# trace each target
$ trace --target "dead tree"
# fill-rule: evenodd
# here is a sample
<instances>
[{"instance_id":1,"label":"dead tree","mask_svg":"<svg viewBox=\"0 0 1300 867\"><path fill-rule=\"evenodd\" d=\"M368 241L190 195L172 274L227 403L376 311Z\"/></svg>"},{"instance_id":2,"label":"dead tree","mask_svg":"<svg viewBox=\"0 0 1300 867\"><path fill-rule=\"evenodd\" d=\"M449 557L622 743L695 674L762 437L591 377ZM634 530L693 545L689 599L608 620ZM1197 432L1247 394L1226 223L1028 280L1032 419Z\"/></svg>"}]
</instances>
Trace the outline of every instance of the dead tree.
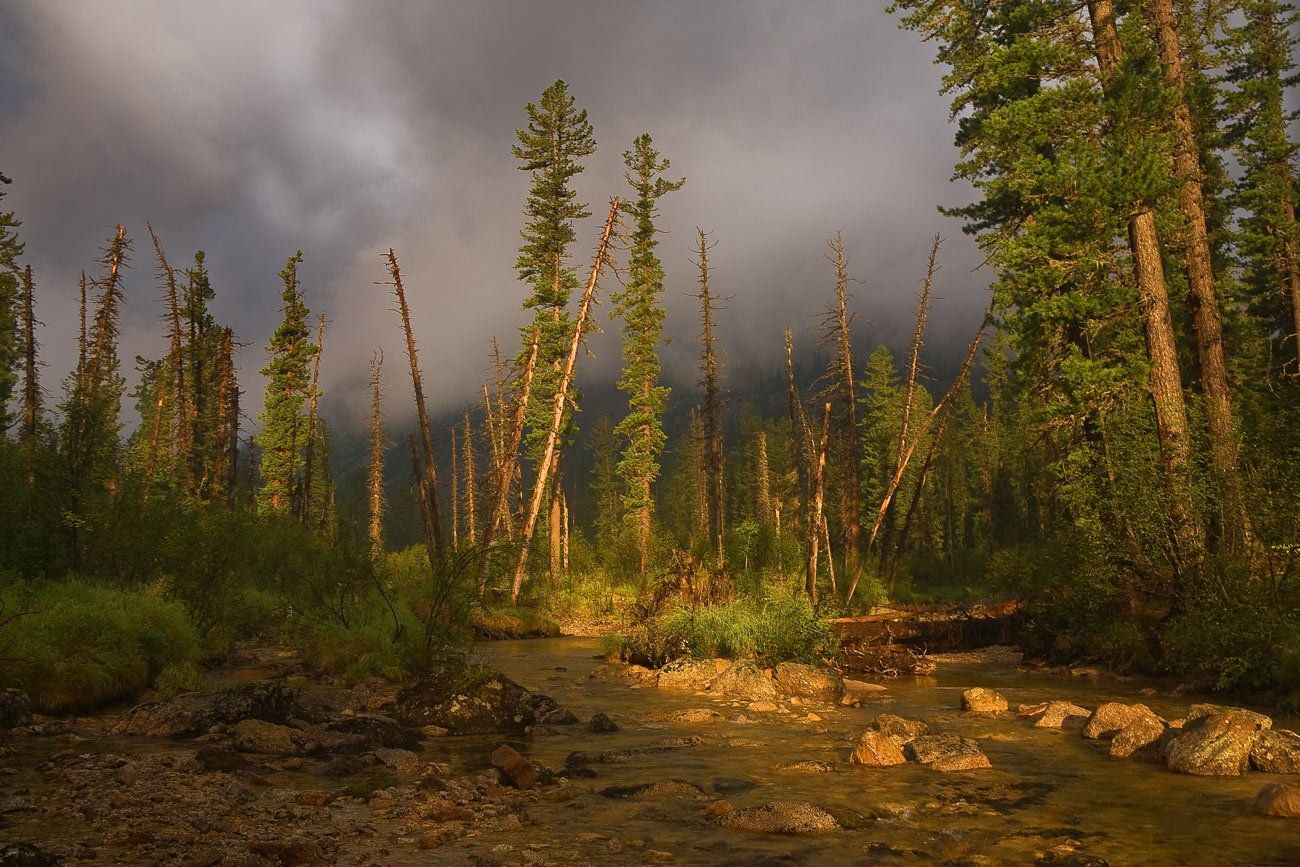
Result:
<instances>
[{"instance_id":1,"label":"dead tree","mask_svg":"<svg viewBox=\"0 0 1300 867\"><path fill-rule=\"evenodd\" d=\"M383 482L385 441L383 431L382 385L382 372L383 354L381 349L376 349L372 355L370 366L371 406L369 421L370 444L366 483L367 500L369 513L368 534L372 559L378 561L384 555L383 528L383 515L384 507Z\"/></svg>"},{"instance_id":2,"label":"dead tree","mask_svg":"<svg viewBox=\"0 0 1300 867\"><path fill-rule=\"evenodd\" d=\"M807 557L806 562L805 589L810 601L815 604L817 600L816 582L818 573L819 544L823 529L824 475L826 463L826 455L832 405L828 401L824 406L823 419L816 447L816 458L813 464L810 484L809 513L807 519Z\"/></svg>"},{"instance_id":3,"label":"dead tree","mask_svg":"<svg viewBox=\"0 0 1300 867\"><path fill-rule=\"evenodd\" d=\"M431 566L442 557L443 545L439 507L437 474L433 454L431 430L424 397L416 344L410 322L409 310L400 271L394 250L389 248L387 258L405 338L420 432L420 444L424 475L421 482L424 497L427 502L428 520L425 525L430 535Z\"/></svg>"},{"instance_id":4,"label":"dead tree","mask_svg":"<svg viewBox=\"0 0 1300 867\"><path fill-rule=\"evenodd\" d=\"M409 433L408 438L410 449L413 478L421 515L423 533L430 564L434 566L439 562L441 555L441 545L435 532L435 528L426 481L427 473L421 466L420 451L414 435Z\"/></svg>"},{"instance_id":5,"label":"dead tree","mask_svg":"<svg viewBox=\"0 0 1300 867\"><path fill-rule=\"evenodd\" d=\"M470 414L467 410L464 414L462 444L463 453L462 460L462 467L464 498L465 524L467 538L470 545L476 545L477 538L476 489L477 485L476 472L476 459Z\"/></svg>"},{"instance_id":6,"label":"dead tree","mask_svg":"<svg viewBox=\"0 0 1300 867\"><path fill-rule=\"evenodd\" d=\"M715 555L715 568L722 569L724 565L723 527L723 467L719 355L715 343L715 311L721 306L719 297L711 291L708 250L716 244L709 244L707 233L697 227L698 237L695 250L699 272L699 288L696 294L701 306L701 330L698 335L701 342L700 370L701 376L699 383L703 390L703 418L706 442L706 485L709 514L709 529L710 545Z\"/></svg>"},{"instance_id":7,"label":"dead tree","mask_svg":"<svg viewBox=\"0 0 1300 867\"><path fill-rule=\"evenodd\" d=\"M904 455L909 449L911 433L911 420L914 409L916 391L920 370L920 352L923 345L928 314L930 309L934 276L937 271L937 255L943 239L937 234L933 238L927 263L926 274L918 298L918 306L915 327L910 347L907 377L904 388L904 398L895 458L895 471L904 460ZM896 518L892 500L885 513L880 546L880 571L884 573L887 563L887 552L891 544Z\"/></svg>"},{"instance_id":8,"label":"dead tree","mask_svg":"<svg viewBox=\"0 0 1300 867\"><path fill-rule=\"evenodd\" d=\"M825 258L832 263L835 275L835 298L821 325L824 340L832 346L833 363L827 391L837 396L840 404L840 435L844 456L843 476L845 485L842 523L846 542L845 563L855 563L859 556L860 518L859 490L860 460L856 389L850 329L854 317L848 308L850 278L847 273L847 265L841 232L837 232L827 243L829 251Z\"/></svg>"},{"instance_id":9,"label":"dead tree","mask_svg":"<svg viewBox=\"0 0 1300 867\"><path fill-rule=\"evenodd\" d=\"M916 433L899 461L878 507L865 547L869 550L875 540L887 512L902 481L910 459L917 446L930 430L937 418L948 409L961 389L967 382L974 357L983 338L991 313L991 306L968 348L967 354L957 377L949 389L917 428ZM851 601L856 591L866 560L860 562L846 591L845 601Z\"/></svg>"},{"instance_id":10,"label":"dead tree","mask_svg":"<svg viewBox=\"0 0 1300 867\"><path fill-rule=\"evenodd\" d=\"M569 391L575 370L578 353L587 325L599 278L605 263L610 236L617 218L619 198L613 196L608 217L605 222L588 282L581 300L568 353L554 399L552 417L542 458L539 463L528 513L523 529L511 589L511 602L516 604L522 587L531 541L554 462L566 404L570 400Z\"/></svg>"},{"instance_id":11,"label":"dead tree","mask_svg":"<svg viewBox=\"0 0 1300 867\"><path fill-rule=\"evenodd\" d=\"M452 549L459 549L460 508L461 510L460 495L459 454L456 429L454 425L450 429L451 484L452 512L451 524L452 532Z\"/></svg>"}]
</instances>

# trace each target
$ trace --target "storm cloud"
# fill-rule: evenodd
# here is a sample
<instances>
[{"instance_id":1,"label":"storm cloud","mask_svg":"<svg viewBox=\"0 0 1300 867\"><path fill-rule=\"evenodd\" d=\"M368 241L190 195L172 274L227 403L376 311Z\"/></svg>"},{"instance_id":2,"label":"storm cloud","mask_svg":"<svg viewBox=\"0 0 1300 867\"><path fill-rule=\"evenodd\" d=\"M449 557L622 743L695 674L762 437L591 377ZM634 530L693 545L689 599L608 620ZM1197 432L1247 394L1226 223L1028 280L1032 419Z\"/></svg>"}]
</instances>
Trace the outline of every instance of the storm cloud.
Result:
<instances>
[{"instance_id":1,"label":"storm cloud","mask_svg":"<svg viewBox=\"0 0 1300 867\"><path fill-rule=\"evenodd\" d=\"M956 154L931 49L874 3L569 0L565 2L126 2L10 2L0 6L0 171L13 178L6 204L17 212L37 280L50 380L57 381L75 358L75 278L119 221L137 241L135 268L128 274L123 357L162 354L158 296L144 222L152 221L176 266L204 248L217 294L215 313L248 342L239 359L249 407L259 403L263 347L278 318L278 269L300 247L309 305L330 317L323 377L337 407L358 406L366 359L377 345L396 363L401 349L380 255L391 245L403 263L432 402L443 408L471 399L485 373L489 335L515 349L523 290L512 269L528 181L509 153L526 104L554 79L564 78L594 124L599 147L576 186L599 217L610 195L625 191L620 154L646 130L687 185L663 201L669 375L686 376L692 361L694 267L689 253L697 225L712 232L715 289L733 295L722 337L735 364L776 363L787 321L802 344L833 286L824 239L843 230L863 341L903 345L931 235L947 236L933 325L934 345L964 345L986 302L988 276L973 245L935 206L967 201L970 190L948 181ZM617 360L616 326L606 323L586 375L611 373ZM580 227L577 256L587 259L599 229L596 216ZM388 364L389 387L403 394L398 363Z\"/></svg>"}]
</instances>

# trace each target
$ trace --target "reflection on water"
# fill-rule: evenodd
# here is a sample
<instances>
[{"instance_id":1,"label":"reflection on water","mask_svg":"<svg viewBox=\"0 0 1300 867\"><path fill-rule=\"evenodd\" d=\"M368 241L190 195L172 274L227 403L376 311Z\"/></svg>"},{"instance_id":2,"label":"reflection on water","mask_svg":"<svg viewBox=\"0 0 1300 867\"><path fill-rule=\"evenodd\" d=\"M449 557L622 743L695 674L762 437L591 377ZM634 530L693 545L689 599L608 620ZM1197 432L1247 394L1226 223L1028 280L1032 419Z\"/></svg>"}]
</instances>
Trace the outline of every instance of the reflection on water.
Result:
<instances>
[{"instance_id":1,"label":"reflection on water","mask_svg":"<svg viewBox=\"0 0 1300 867\"><path fill-rule=\"evenodd\" d=\"M706 745L642 756L631 762L594 765L598 777L573 781L580 797L563 803L540 803L530 810L535 826L518 840L537 840L537 825L546 828L558 850L584 833L642 842L675 855L677 863L767 863L765 856L787 863L859 864L887 857L897 862L927 862L981 855L1009 863L1032 862L1034 855L1073 840L1086 855L1114 864L1189 863L1300 864L1300 823L1252 816L1247 807L1263 784L1285 778L1256 773L1240 778L1201 778L1172 774L1156 763L1109 759L1102 745L1071 732L1038 730L1018 718L991 720L966 717L957 711L961 689L977 685L999 689L1013 706L1059 698L1092 708L1107 700L1142 701L1169 718L1184 715L1189 700L1137 695L1135 686L1094 684L984 664L946 664L921 683L905 678L890 684L888 701L818 713L824 720L811 723L729 707L727 702L588 678L600 649L597 639L562 638L480 644L480 656L529 688L551 695L585 720L603 710L623 727L618 733L594 734L573 726L517 741L533 758L558 769L571 751L629 748L688 733L705 735ZM833 812L851 830L818 837L781 838L719 829L697 814L707 801L654 800L634 803L600 796L603 788L664 780L683 779L711 792L746 779L755 787L725 795L737 807L777 800L809 801ZM886 768L864 768L847 765L848 743L876 714L884 711L927 721L933 729L978 738L994 766L992 770L944 775L913 764ZM481 763L491 739L447 739L430 748L457 763ZM704 707L725 711L728 721L711 724L642 723L643 719L675 710ZM835 762L833 773L803 776L775 770L774 765L804 759ZM609 855L608 864L634 860L629 853ZM1278 719L1279 726L1295 727L1296 720Z\"/></svg>"}]
</instances>

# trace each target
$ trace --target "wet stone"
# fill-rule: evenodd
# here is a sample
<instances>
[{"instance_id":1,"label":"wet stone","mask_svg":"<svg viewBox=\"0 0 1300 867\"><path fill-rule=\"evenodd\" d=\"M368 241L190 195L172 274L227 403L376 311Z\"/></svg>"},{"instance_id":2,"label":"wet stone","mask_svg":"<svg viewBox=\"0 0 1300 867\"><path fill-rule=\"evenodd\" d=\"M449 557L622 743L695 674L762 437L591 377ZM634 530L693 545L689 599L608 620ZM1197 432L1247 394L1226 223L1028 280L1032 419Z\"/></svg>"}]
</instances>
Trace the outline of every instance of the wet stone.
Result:
<instances>
[{"instance_id":1,"label":"wet stone","mask_svg":"<svg viewBox=\"0 0 1300 867\"><path fill-rule=\"evenodd\" d=\"M841 826L832 814L817 806L803 802L778 801L734 810L721 815L716 820L719 825L730 829L763 833L796 835L823 833L839 830Z\"/></svg>"}]
</instances>

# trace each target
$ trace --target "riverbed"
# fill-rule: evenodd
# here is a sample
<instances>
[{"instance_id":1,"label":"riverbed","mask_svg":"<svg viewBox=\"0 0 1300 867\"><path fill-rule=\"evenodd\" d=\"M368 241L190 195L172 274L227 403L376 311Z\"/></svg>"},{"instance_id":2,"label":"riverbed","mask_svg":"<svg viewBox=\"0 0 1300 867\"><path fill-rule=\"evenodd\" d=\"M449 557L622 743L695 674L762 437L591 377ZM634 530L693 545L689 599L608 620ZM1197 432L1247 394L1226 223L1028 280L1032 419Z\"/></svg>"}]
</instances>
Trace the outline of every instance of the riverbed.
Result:
<instances>
[{"instance_id":1,"label":"riverbed","mask_svg":"<svg viewBox=\"0 0 1300 867\"><path fill-rule=\"evenodd\" d=\"M1300 864L1300 821L1254 816L1250 805L1262 785L1296 779L1266 774L1212 778L1176 775L1155 761L1111 759L1102 743L1068 730L1036 729L1013 713L1016 705L1063 699L1091 709L1106 701L1142 702L1169 719L1181 717L1199 697L1175 696L1140 682L1094 681L1022 669L1009 654L956 655L942 659L934 675L893 679L856 707L782 703L776 711L750 709L747 702L658 689L629 678L591 675L602 664L599 638L558 638L480 643L475 654L526 687L552 697L582 720L578 725L540 726L528 735L428 737L417 757L422 768L438 762L444 770L403 773L373 762L340 778L326 757L276 761L234 775L190 770L199 742L113 736L105 726L110 714L70 722L67 734L16 739L0 766L0 842L18 840L46 845L72 862L122 863L585 864L794 864L934 863L983 864ZM914 763L869 768L848 763L851 741L876 715L885 712L926 722L931 730L977 739L992 768L944 774ZM780 836L737 830L715 822L722 799L736 810L777 801L808 803L832 813L842 830ZM555 781L527 793L499 787L488 755L504 742L559 774ZM973 685L994 689L1007 698L1013 712L992 718L963 714L960 691ZM217 683L268 675L316 689L343 691L298 674L253 669L213 673ZM596 734L585 725L597 712L609 715L619 730ZM820 763L817 774L781 769L794 762ZM278 834L297 843L278 850L265 841ZM1296 729L1300 720L1275 716L1275 727ZM573 752L610 759L574 763ZM382 706L382 688L366 700Z\"/></svg>"}]
</instances>

